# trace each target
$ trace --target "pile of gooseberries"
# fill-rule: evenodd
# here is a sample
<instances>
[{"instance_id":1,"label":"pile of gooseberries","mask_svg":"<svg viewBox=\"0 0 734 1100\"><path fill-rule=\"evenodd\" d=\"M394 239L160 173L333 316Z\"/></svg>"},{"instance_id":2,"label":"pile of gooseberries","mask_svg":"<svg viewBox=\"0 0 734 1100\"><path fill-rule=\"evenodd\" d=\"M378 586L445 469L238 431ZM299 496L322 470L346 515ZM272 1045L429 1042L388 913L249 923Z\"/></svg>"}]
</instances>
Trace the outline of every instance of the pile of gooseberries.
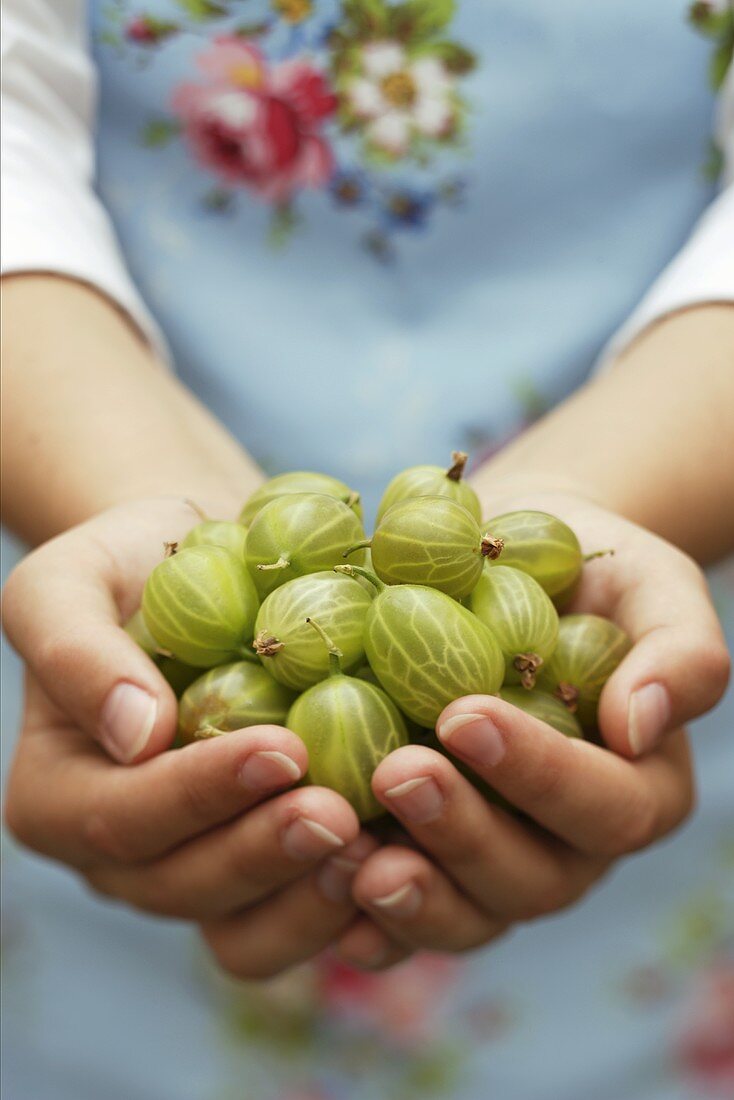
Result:
<instances>
[{"instance_id":1,"label":"pile of gooseberries","mask_svg":"<svg viewBox=\"0 0 734 1100\"><path fill-rule=\"evenodd\" d=\"M450 469L423 465L403 471L386 488L372 538L366 538L359 495L335 477L311 472L285 473L266 482L246 502L237 522L203 518L179 544L171 543L145 583L141 607L126 628L157 664L179 698L179 746L264 722L287 726L303 739L310 754L305 781L337 789L366 821L384 812L370 789L373 770L390 751L412 741L441 747L432 732L443 708L454 699L469 694L497 695L570 737L594 736L600 691L631 645L625 633L610 621L591 614L561 614L579 584L585 560L578 538L563 520L541 511L514 511L482 521L479 499L462 477L467 456L455 452Z\"/></svg>"}]
</instances>

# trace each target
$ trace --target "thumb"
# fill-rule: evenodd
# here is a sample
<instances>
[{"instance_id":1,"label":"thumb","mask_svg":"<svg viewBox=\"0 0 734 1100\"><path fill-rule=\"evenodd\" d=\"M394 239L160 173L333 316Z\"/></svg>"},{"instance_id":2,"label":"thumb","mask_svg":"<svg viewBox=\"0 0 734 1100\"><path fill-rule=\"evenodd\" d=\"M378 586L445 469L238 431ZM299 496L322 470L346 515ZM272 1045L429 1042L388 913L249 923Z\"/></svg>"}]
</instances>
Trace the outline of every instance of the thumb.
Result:
<instances>
[{"instance_id":1,"label":"thumb","mask_svg":"<svg viewBox=\"0 0 734 1100\"><path fill-rule=\"evenodd\" d=\"M723 695L729 677L730 661L723 635L702 572L682 555L644 572L615 609L615 620L632 638L634 646L603 688L599 706L599 725L605 741L611 748L627 756L640 756L654 749L665 735L712 708Z\"/></svg>"},{"instance_id":2,"label":"thumb","mask_svg":"<svg viewBox=\"0 0 734 1100\"><path fill-rule=\"evenodd\" d=\"M172 743L177 727L177 703L173 692L151 660L120 626L117 600L125 579L114 576L115 564L93 540L63 536L36 550L17 567L6 584L3 600L3 623L8 637L51 700L88 735L99 742L113 759L121 763L138 762L160 753Z\"/></svg>"}]
</instances>

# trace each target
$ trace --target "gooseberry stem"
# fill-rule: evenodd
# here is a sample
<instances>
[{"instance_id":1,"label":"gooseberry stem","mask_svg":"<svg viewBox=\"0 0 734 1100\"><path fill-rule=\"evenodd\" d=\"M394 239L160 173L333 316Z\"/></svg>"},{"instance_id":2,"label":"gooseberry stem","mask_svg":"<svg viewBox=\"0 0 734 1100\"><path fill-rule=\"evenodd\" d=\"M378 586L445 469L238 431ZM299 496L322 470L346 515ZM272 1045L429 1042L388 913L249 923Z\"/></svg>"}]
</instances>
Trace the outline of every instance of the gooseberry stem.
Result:
<instances>
[{"instance_id":1,"label":"gooseberry stem","mask_svg":"<svg viewBox=\"0 0 734 1100\"><path fill-rule=\"evenodd\" d=\"M372 572L360 566L346 565L334 566L333 571L337 573L346 575L354 578L358 575L366 579L380 592L386 587L382 581Z\"/></svg>"},{"instance_id":2,"label":"gooseberry stem","mask_svg":"<svg viewBox=\"0 0 734 1100\"><path fill-rule=\"evenodd\" d=\"M347 557L358 550L363 549L367 549L371 547L371 538L357 543L350 547L345 551L343 552L342 556L346 558Z\"/></svg>"},{"instance_id":3,"label":"gooseberry stem","mask_svg":"<svg viewBox=\"0 0 734 1100\"><path fill-rule=\"evenodd\" d=\"M360 492L353 491L341 499L348 507L352 508L360 503L361 497Z\"/></svg>"},{"instance_id":4,"label":"gooseberry stem","mask_svg":"<svg viewBox=\"0 0 734 1100\"><path fill-rule=\"evenodd\" d=\"M343 655L342 651L337 647L319 623L307 616L305 621L317 631L328 650L329 654L329 675L332 676L342 675L341 662Z\"/></svg>"},{"instance_id":5,"label":"gooseberry stem","mask_svg":"<svg viewBox=\"0 0 734 1100\"><path fill-rule=\"evenodd\" d=\"M594 559L606 556L613 556L615 552L614 548L605 549L596 551L584 555L582 561L588 562Z\"/></svg>"},{"instance_id":6,"label":"gooseberry stem","mask_svg":"<svg viewBox=\"0 0 734 1100\"><path fill-rule=\"evenodd\" d=\"M196 502L189 498L185 498L184 503L193 510L202 522L208 522L210 518Z\"/></svg>"},{"instance_id":7,"label":"gooseberry stem","mask_svg":"<svg viewBox=\"0 0 734 1100\"><path fill-rule=\"evenodd\" d=\"M452 461L452 466L446 471L446 477L450 480L457 482L461 481L463 476L468 457L467 453L458 451L453 451L451 455Z\"/></svg>"},{"instance_id":8,"label":"gooseberry stem","mask_svg":"<svg viewBox=\"0 0 734 1100\"><path fill-rule=\"evenodd\" d=\"M276 562L267 564L258 564L257 569L261 571L268 571L288 568L291 564L290 560L281 556Z\"/></svg>"}]
</instances>

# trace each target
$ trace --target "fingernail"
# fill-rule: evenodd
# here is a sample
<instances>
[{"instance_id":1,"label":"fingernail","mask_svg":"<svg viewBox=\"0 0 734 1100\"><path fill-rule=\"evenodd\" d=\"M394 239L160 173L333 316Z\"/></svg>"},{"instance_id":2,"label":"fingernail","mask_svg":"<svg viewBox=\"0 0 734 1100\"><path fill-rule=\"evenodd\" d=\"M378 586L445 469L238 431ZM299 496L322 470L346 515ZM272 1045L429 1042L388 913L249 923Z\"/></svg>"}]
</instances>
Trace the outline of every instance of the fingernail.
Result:
<instances>
[{"instance_id":1,"label":"fingernail","mask_svg":"<svg viewBox=\"0 0 734 1100\"><path fill-rule=\"evenodd\" d=\"M441 741L476 763L485 766L493 766L499 763L505 754L505 744L498 728L486 715L474 713L460 713L443 721L437 731Z\"/></svg>"},{"instance_id":2,"label":"fingernail","mask_svg":"<svg viewBox=\"0 0 734 1100\"><path fill-rule=\"evenodd\" d=\"M157 700L146 691L130 683L123 682L116 685L108 695L101 712L98 739L110 756L121 763L130 763L145 747L155 724L157 712Z\"/></svg>"},{"instance_id":3,"label":"fingernail","mask_svg":"<svg viewBox=\"0 0 734 1100\"><path fill-rule=\"evenodd\" d=\"M409 780L386 791L385 796L390 800L399 816L415 824L426 824L438 818L443 810L444 798L435 780L430 776L423 776Z\"/></svg>"},{"instance_id":4,"label":"fingernail","mask_svg":"<svg viewBox=\"0 0 734 1100\"><path fill-rule=\"evenodd\" d=\"M327 900L339 904L347 902L351 896L351 889L354 878L361 865L359 861L343 856L336 855L328 859L318 873L317 878L318 887Z\"/></svg>"},{"instance_id":5,"label":"fingernail","mask_svg":"<svg viewBox=\"0 0 734 1100\"><path fill-rule=\"evenodd\" d=\"M670 721L671 715L671 703L666 689L660 683L651 683L637 690L630 697L628 712L628 736L630 747L636 757L653 749L660 741Z\"/></svg>"},{"instance_id":6,"label":"fingernail","mask_svg":"<svg viewBox=\"0 0 734 1100\"><path fill-rule=\"evenodd\" d=\"M305 817L299 817L288 826L283 835L283 847L287 855L294 859L303 860L309 860L322 857L345 845L343 840L324 826L317 822Z\"/></svg>"},{"instance_id":7,"label":"fingernail","mask_svg":"<svg viewBox=\"0 0 734 1100\"><path fill-rule=\"evenodd\" d=\"M244 763L239 774L240 780L245 787L254 791L262 791L290 784L301 778L301 770L298 764L291 758L285 754L278 751L258 751L251 754Z\"/></svg>"},{"instance_id":8,"label":"fingernail","mask_svg":"<svg viewBox=\"0 0 734 1100\"><path fill-rule=\"evenodd\" d=\"M372 899L371 904L381 910L388 918L407 919L416 914L422 903L422 893L414 883L409 882L391 893L381 897Z\"/></svg>"}]
</instances>

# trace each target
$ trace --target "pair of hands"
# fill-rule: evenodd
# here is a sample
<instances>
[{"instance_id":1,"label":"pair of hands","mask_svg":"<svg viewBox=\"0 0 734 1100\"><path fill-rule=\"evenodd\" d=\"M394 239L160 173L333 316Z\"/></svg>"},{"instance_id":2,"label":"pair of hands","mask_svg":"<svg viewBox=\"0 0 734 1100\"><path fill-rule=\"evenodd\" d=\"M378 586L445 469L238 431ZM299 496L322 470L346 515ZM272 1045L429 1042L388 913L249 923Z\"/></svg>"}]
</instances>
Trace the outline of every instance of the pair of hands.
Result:
<instances>
[{"instance_id":1,"label":"pair of hands","mask_svg":"<svg viewBox=\"0 0 734 1100\"><path fill-rule=\"evenodd\" d=\"M76 868L94 890L149 912L195 921L220 964L237 977L266 978L335 944L342 957L360 967L391 966L417 949L461 951L487 943L515 923L553 912L576 901L621 855L647 846L676 827L693 807L693 779L684 723L714 706L726 687L730 661L703 576L691 559L647 531L572 495L537 503L572 523L586 549L613 546L616 554L590 563L572 608L610 616L632 636L635 645L603 690L599 720L606 747L570 739L495 697L474 696L454 701L441 716L437 733L445 747L522 812L518 818L487 802L444 756L421 745L404 746L381 763L373 779L374 792L404 828L404 835L378 842L338 794L319 787L291 789L307 769L307 751L298 737L282 727L254 727L168 753L176 728L176 698L153 664L119 626L137 609L144 581L166 542L181 538L198 519L184 502L167 498L121 505L52 540L27 557L9 578L4 597L4 628L27 665L25 713L6 797L7 826L24 845Z\"/></svg>"}]
</instances>

